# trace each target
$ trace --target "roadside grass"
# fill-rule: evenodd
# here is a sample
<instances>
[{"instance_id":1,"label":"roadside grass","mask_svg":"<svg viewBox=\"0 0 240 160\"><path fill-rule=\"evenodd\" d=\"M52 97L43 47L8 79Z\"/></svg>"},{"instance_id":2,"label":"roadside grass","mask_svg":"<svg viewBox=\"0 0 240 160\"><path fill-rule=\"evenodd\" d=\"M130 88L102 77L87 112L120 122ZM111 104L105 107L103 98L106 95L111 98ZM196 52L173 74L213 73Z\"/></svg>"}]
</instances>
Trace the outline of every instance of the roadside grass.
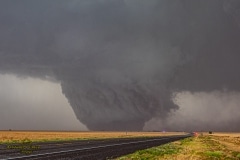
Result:
<instances>
[{"instance_id":1,"label":"roadside grass","mask_svg":"<svg viewBox=\"0 0 240 160\"><path fill-rule=\"evenodd\" d=\"M232 152L232 154L235 158L236 157L240 159L240 152L234 152L236 151Z\"/></svg>"},{"instance_id":2,"label":"roadside grass","mask_svg":"<svg viewBox=\"0 0 240 160\"><path fill-rule=\"evenodd\" d=\"M240 160L240 152L237 152L229 149L229 148L215 140L210 136L206 135L202 136L194 137L192 137L181 140L156 147L138 151L132 154L117 158L117 160Z\"/></svg>"},{"instance_id":3,"label":"roadside grass","mask_svg":"<svg viewBox=\"0 0 240 160\"><path fill-rule=\"evenodd\" d=\"M207 151L205 152L206 156L211 157L221 158L223 154L223 152L219 151Z\"/></svg>"},{"instance_id":4,"label":"roadside grass","mask_svg":"<svg viewBox=\"0 0 240 160\"><path fill-rule=\"evenodd\" d=\"M188 138L186 138L179 141L180 143L180 145L187 145L192 142L193 142L194 138L192 137Z\"/></svg>"},{"instance_id":5,"label":"roadside grass","mask_svg":"<svg viewBox=\"0 0 240 160\"><path fill-rule=\"evenodd\" d=\"M157 157L162 157L166 155L171 155L176 154L180 152L181 147L178 146L174 144L170 143L159 147L149 148L151 149L142 150L138 151L133 154L119 158L118 160L128 160L126 159L139 160L137 159L146 160L155 159Z\"/></svg>"}]
</instances>

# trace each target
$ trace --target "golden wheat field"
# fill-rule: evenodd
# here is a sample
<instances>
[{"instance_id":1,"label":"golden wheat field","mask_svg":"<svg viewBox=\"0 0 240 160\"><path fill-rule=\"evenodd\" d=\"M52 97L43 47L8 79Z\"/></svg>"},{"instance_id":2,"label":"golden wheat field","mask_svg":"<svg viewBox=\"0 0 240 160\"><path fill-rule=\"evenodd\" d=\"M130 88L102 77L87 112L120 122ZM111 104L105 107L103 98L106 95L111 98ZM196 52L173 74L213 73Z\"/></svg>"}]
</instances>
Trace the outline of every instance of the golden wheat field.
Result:
<instances>
[{"instance_id":1,"label":"golden wheat field","mask_svg":"<svg viewBox=\"0 0 240 160\"><path fill-rule=\"evenodd\" d=\"M33 141L39 141L56 140L77 139L91 139L112 138L117 138L136 137L157 136L164 136L177 135L181 135L185 133L181 132L92 132L88 131L80 132L61 132L53 131L55 132L49 131L0 131L0 142L9 142L20 141L25 139L29 139Z\"/></svg>"},{"instance_id":2,"label":"golden wheat field","mask_svg":"<svg viewBox=\"0 0 240 160\"><path fill-rule=\"evenodd\" d=\"M223 136L236 137L240 137L240 133L238 132L216 132L211 135L218 136Z\"/></svg>"},{"instance_id":3,"label":"golden wheat field","mask_svg":"<svg viewBox=\"0 0 240 160\"><path fill-rule=\"evenodd\" d=\"M215 134L211 135L212 139L225 146L230 149L234 151L240 152L240 133L213 133Z\"/></svg>"}]
</instances>

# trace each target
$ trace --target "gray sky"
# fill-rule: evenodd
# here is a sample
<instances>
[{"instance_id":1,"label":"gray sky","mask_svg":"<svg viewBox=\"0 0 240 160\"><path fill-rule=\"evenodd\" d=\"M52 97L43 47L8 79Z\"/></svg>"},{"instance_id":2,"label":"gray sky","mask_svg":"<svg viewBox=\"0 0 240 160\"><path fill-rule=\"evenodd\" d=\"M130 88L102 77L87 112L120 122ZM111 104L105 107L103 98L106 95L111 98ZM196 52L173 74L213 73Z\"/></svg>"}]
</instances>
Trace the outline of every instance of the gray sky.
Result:
<instances>
[{"instance_id":1,"label":"gray sky","mask_svg":"<svg viewBox=\"0 0 240 160\"><path fill-rule=\"evenodd\" d=\"M0 130L6 130L10 129L15 130L73 130L87 130L87 128L77 120L71 107L68 103L67 100L61 92L61 87L59 84L41 80L33 78L23 78L17 77L13 75L5 74L7 75L0 75L0 100L1 104L0 121Z\"/></svg>"},{"instance_id":2,"label":"gray sky","mask_svg":"<svg viewBox=\"0 0 240 160\"><path fill-rule=\"evenodd\" d=\"M96 1L80 0L43 0L39 1L25 0L17 1L1 0L0 5L0 60L1 88L0 106L1 112L7 120L3 124L3 128L7 125L20 123L16 117L25 117L30 114L41 113L35 118L41 128L52 128L52 122L59 124L65 119L65 127L60 126L56 128L77 129L86 129L82 124L91 130L136 130L149 129L156 130L164 128L171 130L178 129L198 129L207 130L211 128L218 130L234 131L239 130L238 122L240 122L238 102L240 87L238 70L240 66L240 2L236 0L181 0L150 0L146 1L130 0L100 0ZM22 118L20 128L36 128L35 121L31 121L26 125ZM208 113L215 111L221 115L218 120L213 120ZM34 84L43 90L24 90ZM51 106L55 107L54 115L45 113ZM7 85L3 84L5 78L15 79L13 81L9 80ZM48 89L55 86L59 87L50 92ZM38 94L43 94L40 99L35 99ZM200 120L205 116L206 123ZM214 102L207 97L213 97ZM76 118L81 122L76 124ZM23 82L27 86L21 87ZM46 93L51 94L45 98ZM23 94L16 95L19 91ZM201 111L199 117L197 111ZM66 102L58 105L62 101ZM21 108L21 112L16 111Z\"/></svg>"}]
</instances>

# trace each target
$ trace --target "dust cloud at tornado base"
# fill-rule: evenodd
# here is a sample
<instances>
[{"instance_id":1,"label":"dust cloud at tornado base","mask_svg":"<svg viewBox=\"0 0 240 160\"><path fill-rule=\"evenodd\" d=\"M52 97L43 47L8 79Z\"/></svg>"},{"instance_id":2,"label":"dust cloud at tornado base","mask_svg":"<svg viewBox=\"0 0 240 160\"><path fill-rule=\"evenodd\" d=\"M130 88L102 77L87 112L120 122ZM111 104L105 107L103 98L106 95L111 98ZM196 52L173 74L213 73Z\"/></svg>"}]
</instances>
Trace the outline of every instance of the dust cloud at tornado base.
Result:
<instances>
[{"instance_id":1,"label":"dust cloud at tornado base","mask_svg":"<svg viewBox=\"0 0 240 160\"><path fill-rule=\"evenodd\" d=\"M235 132L239 131L239 118L240 110L239 112L240 96L240 92L216 91L210 92L194 92L196 93L186 92L178 93L175 98L175 103L180 106L179 110L171 112L167 118L163 120L156 117L147 122L144 127L144 130L153 131L159 130L164 131L213 131L217 132L231 131L235 131Z\"/></svg>"},{"instance_id":2,"label":"dust cloud at tornado base","mask_svg":"<svg viewBox=\"0 0 240 160\"><path fill-rule=\"evenodd\" d=\"M139 130L164 123L163 128L175 128L167 120L181 111L182 106L173 101L182 93L190 93L182 98L197 102L199 94L207 95L212 93L219 92L219 94L214 94L214 98L221 100L216 97L222 94L227 97L237 95L240 89L240 77L238 73L240 56L240 13L239 2L234 0L215 0L209 1L187 0L180 1L176 0L126 1L122 0L114 1L89 1L85 0L81 1L72 0L68 1L44 1L35 2L28 0L17 2L2 0L0 4L0 74L12 73L19 76L32 77L53 81L61 84L62 91L74 111L77 118L91 130ZM232 127L224 127L212 121L215 121L207 117L211 128L218 129L235 130L240 119L234 113L239 113L239 106L230 107L234 112L226 110L229 114L234 114L218 121L220 123L231 123ZM233 102L229 101L223 108L207 102L203 109L219 112L225 112L224 108L231 106ZM194 118L184 120L184 124L204 129L205 123L194 121L198 124L192 125ZM195 104L187 111L198 110L201 105ZM175 116L175 122L182 116ZM207 98L199 98L203 101L207 101ZM205 116L207 112L202 112L202 116ZM235 104L239 103L236 98ZM195 98L191 97L191 93Z\"/></svg>"}]
</instances>

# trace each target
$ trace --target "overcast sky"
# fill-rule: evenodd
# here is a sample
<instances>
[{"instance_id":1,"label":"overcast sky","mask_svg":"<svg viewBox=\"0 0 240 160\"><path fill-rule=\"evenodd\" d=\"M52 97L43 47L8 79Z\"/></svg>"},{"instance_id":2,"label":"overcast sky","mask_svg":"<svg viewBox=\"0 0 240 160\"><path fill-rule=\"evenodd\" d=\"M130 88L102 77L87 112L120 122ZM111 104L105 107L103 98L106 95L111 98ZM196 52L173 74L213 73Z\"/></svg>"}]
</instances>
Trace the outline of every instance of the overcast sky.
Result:
<instances>
[{"instance_id":1,"label":"overcast sky","mask_svg":"<svg viewBox=\"0 0 240 160\"><path fill-rule=\"evenodd\" d=\"M0 0L0 7L0 129L14 128L12 129L96 130L202 130L239 131L240 115L239 101L240 89L240 76L239 72L240 64L240 1L236 0L170 0L150 0L146 1L132 0L43 0L39 1L25 0L18 1Z\"/></svg>"},{"instance_id":2,"label":"overcast sky","mask_svg":"<svg viewBox=\"0 0 240 160\"><path fill-rule=\"evenodd\" d=\"M10 129L15 130L76 130L88 130L85 126L78 121L71 107L64 96L61 92L61 86L57 83L46 81L40 79L30 78L22 78L7 74L8 75L0 75L0 99L1 105L0 120L0 124L1 130L6 130Z\"/></svg>"}]
</instances>

